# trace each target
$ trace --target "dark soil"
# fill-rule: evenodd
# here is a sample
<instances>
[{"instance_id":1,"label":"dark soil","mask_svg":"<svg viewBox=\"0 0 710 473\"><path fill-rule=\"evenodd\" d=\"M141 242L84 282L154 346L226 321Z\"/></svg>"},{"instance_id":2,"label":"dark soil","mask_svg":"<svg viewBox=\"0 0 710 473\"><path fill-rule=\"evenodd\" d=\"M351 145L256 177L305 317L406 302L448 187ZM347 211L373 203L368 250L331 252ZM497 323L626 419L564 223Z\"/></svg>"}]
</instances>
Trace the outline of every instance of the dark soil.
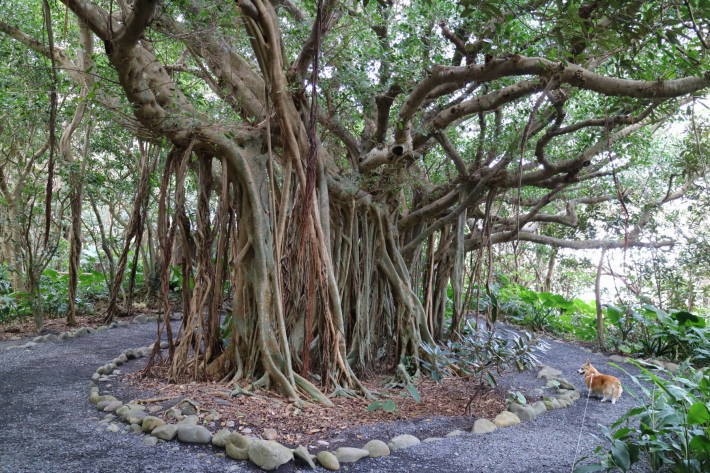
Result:
<instances>
[{"instance_id":1,"label":"dark soil","mask_svg":"<svg viewBox=\"0 0 710 473\"><path fill-rule=\"evenodd\" d=\"M140 436L107 432L97 423L99 416L87 399L87 381L97 366L105 363L124 349L148 344L153 340L154 324L131 325L57 343L42 343L30 349L5 351L5 347L19 343L0 340L0 424L3 433L0 442L0 473L54 473L225 472L234 473L259 471L249 464L216 457L218 451L208 447L187 446L173 442L151 447L143 445ZM560 368L567 379L582 388L576 369L589 358L601 371L621 377L626 392L616 405L583 398L571 407L545 413L532 421L484 435L468 434L419 445L380 459L367 459L346 467L350 473L400 472L405 473L480 472L569 472L574 461L578 438L580 442L579 456L589 455L598 442L599 424L608 425L636 403L629 393L634 387L626 375L606 364L607 358L600 354L592 354L570 343L550 341L550 350L541 356L543 363ZM330 440L329 448L341 445L359 446L373 437L387 440L396 434L413 433L419 437L438 436L455 429L468 429L472 419L427 417L416 421L408 420L364 425L343 430ZM529 393L543 384L533 373L509 374L499 381L504 388ZM142 392L129 385L101 386L122 399L149 397L156 393ZM309 470L302 465L287 464L276 471L283 473ZM129 372L139 370L146 361L142 359L120 367Z\"/></svg>"},{"instance_id":2,"label":"dark soil","mask_svg":"<svg viewBox=\"0 0 710 473\"><path fill-rule=\"evenodd\" d=\"M471 379L457 377L447 378L438 383L428 379L422 379L417 384L417 391L420 397L419 403L404 389L384 389L388 378L380 377L363 381L371 393L377 393L379 401L392 400L397 409L391 412L380 409L367 409L373 400L360 397L336 397L332 399L334 406L325 406L311 403L298 407L275 393L258 392L253 396L242 395L232 398L228 386L211 382L183 384L170 384L164 381L165 370L162 365L152 371L159 376L155 378L146 378L137 373L126 375L122 380L134 388L146 392L141 399L151 398L160 402L150 402L164 410L188 398L199 410L199 415L203 418L217 412L220 418L207 424L213 430L228 428L252 435L260 436L266 428L277 430L276 440L288 446L308 445L315 449L319 440L329 440L336 437L346 429L367 424L392 422L405 420L421 424L425 436L444 434L454 428L470 430L476 418L483 417L492 418L505 409L505 392L480 389ZM448 430L441 432L431 424L433 418L445 419Z\"/></svg>"}]
</instances>

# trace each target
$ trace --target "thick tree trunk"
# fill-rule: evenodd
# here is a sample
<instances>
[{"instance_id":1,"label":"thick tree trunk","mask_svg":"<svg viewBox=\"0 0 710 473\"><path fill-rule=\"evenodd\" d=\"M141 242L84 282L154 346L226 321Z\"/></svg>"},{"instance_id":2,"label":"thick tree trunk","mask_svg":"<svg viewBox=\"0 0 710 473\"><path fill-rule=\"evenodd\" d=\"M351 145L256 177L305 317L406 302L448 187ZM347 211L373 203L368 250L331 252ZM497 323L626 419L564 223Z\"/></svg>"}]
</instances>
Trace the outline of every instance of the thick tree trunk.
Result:
<instances>
[{"instance_id":1,"label":"thick tree trunk","mask_svg":"<svg viewBox=\"0 0 710 473\"><path fill-rule=\"evenodd\" d=\"M13 201L7 201L7 225L5 225L3 230L7 232L4 238L4 242L7 258L7 264L10 274L10 280L12 285L13 291L20 292L27 292L26 278L25 273L26 269L21 255L19 250L19 246L22 237L20 231L17 212Z\"/></svg>"},{"instance_id":2,"label":"thick tree trunk","mask_svg":"<svg viewBox=\"0 0 710 473\"><path fill-rule=\"evenodd\" d=\"M543 291L547 292L551 292L552 288L552 283L556 262L559 249L558 247L553 247L548 262L547 269L544 282Z\"/></svg>"}]
</instances>

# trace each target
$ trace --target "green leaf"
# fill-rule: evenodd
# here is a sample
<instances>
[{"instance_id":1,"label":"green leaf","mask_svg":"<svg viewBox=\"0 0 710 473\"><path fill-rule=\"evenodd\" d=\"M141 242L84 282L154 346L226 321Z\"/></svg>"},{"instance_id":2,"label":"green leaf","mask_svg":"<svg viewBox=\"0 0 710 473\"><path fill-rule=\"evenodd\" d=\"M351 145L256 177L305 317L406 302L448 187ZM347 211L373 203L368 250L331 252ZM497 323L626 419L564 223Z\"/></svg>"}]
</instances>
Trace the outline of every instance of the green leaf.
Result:
<instances>
[{"instance_id":1,"label":"green leaf","mask_svg":"<svg viewBox=\"0 0 710 473\"><path fill-rule=\"evenodd\" d=\"M53 280L54 280L58 279L59 275L59 274L56 270L50 269L46 269L42 272L42 276L43 275Z\"/></svg>"},{"instance_id":2,"label":"green leaf","mask_svg":"<svg viewBox=\"0 0 710 473\"><path fill-rule=\"evenodd\" d=\"M370 411L374 411L380 409L382 409L383 401L374 401L367 406L367 410Z\"/></svg>"},{"instance_id":3,"label":"green leaf","mask_svg":"<svg viewBox=\"0 0 710 473\"><path fill-rule=\"evenodd\" d=\"M611 323L616 324L621 318L624 314L623 310L613 305L609 304L605 307L606 311L605 318L611 322Z\"/></svg>"},{"instance_id":4,"label":"green leaf","mask_svg":"<svg viewBox=\"0 0 710 473\"><path fill-rule=\"evenodd\" d=\"M487 372L486 375L487 380L490 386L493 387L497 386L497 382L494 376L489 372Z\"/></svg>"},{"instance_id":5,"label":"green leaf","mask_svg":"<svg viewBox=\"0 0 710 473\"><path fill-rule=\"evenodd\" d=\"M630 456L628 448L625 442L617 440L612 443L611 450L611 455L615 465L623 471L628 471L631 465Z\"/></svg>"},{"instance_id":6,"label":"green leaf","mask_svg":"<svg viewBox=\"0 0 710 473\"><path fill-rule=\"evenodd\" d=\"M700 452L706 455L710 453L710 441L707 436L703 435L696 435L690 440L689 445L690 449L696 452Z\"/></svg>"},{"instance_id":7,"label":"green leaf","mask_svg":"<svg viewBox=\"0 0 710 473\"><path fill-rule=\"evenodd\" d=\"M661 309L649 304L645 304L643 307L643 312L648 316L652 318L656 318L660 322L664 324L669 322L669 317L667 313Z\"/></svg>"},{"instance_id":8,"label":"green leaf","mask_svg":"<svg viewBox=\"0 0 710 473\"><path fill-rule=\"evenodd\" d=\"M421 396L419 392L416 387L412 384L408 384L405 389L408 391L411 396L417 403L421 403Z\"/></svg>"},{"instance_id":9,"label":"green leaf","mask_svg":"<svg viewBox=\"0 0 710 473\"><path fill-rule=\"evenodd\" d=\"M589 464L585 465L581 465L576 467L573 471L573 473L590 473L600 471L605 469L604 465L598 464Z\"/></svg>"},{"instance_id":10,"label":"green leaf","mask_svg":"<svg viewBox=\"0 0 710 473\"><path fill-rule=\"evenodd\" d=\"M687 420L688 424L704 424L710 421L710 412L707 407L703 402L699 401L694 404L688 409Z\"/></svg>"},{"instance_id":11,"label":"green leaf","mask_svg":"<svg viewBox=\"0 0 710 473\"><path fill-rule=\"evenodd\" d=\"M557 294L553 294L548 292L539 293L539 297L545 307L554 308L567 308L570 303L562 296Z\"/></svg>"},{"instance_id":12,"label":"green leaf","mask_svg":"<svg viewBox=\"0 0 710 473\"><path fill-rule=\"evenodd\" d=\"M387 399L389 400L384 401L383 406L382 404L382 409L387 412L394 412L397 410L397 406L393 400Z\"/></svg>"},{"instance_id":13,"label":"green leaf","mask_svg":"<svg viewBox=\"0 0 710 473\"><path fill-rule=\"evenodd\" d=\"M680 325L690 325L700 327L705 327L705 321L703 318L691 313L687 311L678 311L671 314L672 318L676 320Z\"/></svg>"},{"instance_id":14,"label":"green leaf","mask_svg":"<svg viewBox=\"0 0 710 473\"><path fill-rule=\"evenodd\" d=\"M368 405L367 410L370 411L383 410L387 412L395 412L397 409L395 402L389 399L383 401L381 400L375 401Z\"/></svg>"}]
</instances>

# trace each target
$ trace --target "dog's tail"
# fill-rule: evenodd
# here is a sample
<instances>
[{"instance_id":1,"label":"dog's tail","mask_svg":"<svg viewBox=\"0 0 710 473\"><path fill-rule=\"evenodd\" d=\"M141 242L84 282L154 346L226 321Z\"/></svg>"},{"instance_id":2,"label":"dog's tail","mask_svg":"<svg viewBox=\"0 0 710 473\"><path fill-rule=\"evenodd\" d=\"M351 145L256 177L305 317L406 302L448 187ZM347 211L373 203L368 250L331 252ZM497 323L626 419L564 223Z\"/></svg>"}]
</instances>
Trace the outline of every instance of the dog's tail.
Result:
<instances>
[{"instance_id":1,"label":"dog's tail","mask_svg":"<svg viewBox=\"0 0 710 473\"><path fill-rule=\"evenodd\" d=\"M623 392L623 389L620 381L617 380L614 384L613 387L613 392L612 396L613 400L618 400L621 396Z\"/></svg>"}]
</instances>

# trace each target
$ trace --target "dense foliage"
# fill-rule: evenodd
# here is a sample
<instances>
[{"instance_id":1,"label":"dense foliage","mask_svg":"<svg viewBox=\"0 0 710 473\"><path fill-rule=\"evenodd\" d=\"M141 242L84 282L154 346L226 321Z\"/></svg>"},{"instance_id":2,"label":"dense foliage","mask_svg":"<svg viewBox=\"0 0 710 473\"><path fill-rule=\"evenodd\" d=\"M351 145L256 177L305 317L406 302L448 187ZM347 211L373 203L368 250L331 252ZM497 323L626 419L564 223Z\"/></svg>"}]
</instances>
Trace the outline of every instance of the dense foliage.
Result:
<instances>
[{"instance_id":1,"label":"dense foliage","mask_svg":"<svg viewBox=\"0 0 710 473\"><path fill-rule=\"evenodd\" d=\"M496 377L510 370L524 371L540 364L536 354L543 352L547 349L547 344L527 332L517 333L510 331L490 330L483 327L477 327L469 322L459 340L447 342L445 346L423 344L422 348L428 356L421 360L425 371L433 380L442 380L445 376L462 375L471 377L473 382L481 386L486 384L493 387L497 384Z\"/></svg>"},{"instance_id":2,"label":"dense foliage","mask_svg":"<svg viewBox=\"0 0 710 473\"><path fill-rule=\"evenodd\" d=\"M68 283L69 275L52 269L45 269L41 275L39 283L39 306L45 316L49 318L66 317L69 309L68 298ZM13 290L6 270L0 269L0 323L8 322L18 318L31 316L35 307L32 303L32 295L24 291ZM107 295L106 276L98 271L84 271L79 277L78 285L80 296L75 299L80 315L95 315L93 301L105 299Z\"/></svg>"},{"instance_id":3,"label":"dense foliage","mask_svg":"<svg viewBox=\"0 0 710 473\"><path fill-rule=\"evenodd\" d=\"M697 366L707 366L710 362L710 351L708 345L710 330L704 317L685 310L667 312L650 304L619 306L612 304L603 304L602 313L606 335L605 342L608 349L622 353L642 357L663 358L675 361L689 361ZM509 322L537 331L589 341L597 340L597 315L595 306L578 299L567 299L560 295L547 292L539 292L516 285L506 285L496 289L496 304Z\"/></svg>"},{"instance_id":4,"label":"dense foliage","mask_svg":"<svg viewBox=\"0 0 710 473\"><path fill-rule=\"evenodd\" d=\"M596 449L598 461L590 463L581 459L584 464L575 468L575 473L589 473L597 471L634 471L633 466L638 463L648 465L653 472L700 473L710 470L710 410L708 404L710 397L710 368L696 370L685 364L677 374L665 373L657 375L640 366L642 373L639 377L629 375L638 389L637 399L640 405L629 410L609 427L602 427L603 436L609 446L601 446Z\"/></svg>"},{"instance_id":5,"label":"dense foliage","mask_svg":"<svg viewBox=\"0 0 710 473\"><path fill-rule=\"evenodd\" d=\"M607 318L612 328L612 344L622 352L635 354L645 357L661 357L672 360L679 361L689 360L695 366L710 366L710 351L708 345L710 334L706 319L685 310L676 311L668 313L654 306L645 305L640 307L627 307L623 309L612 306L607 306Z\"/></svg>"}]
</instances>

